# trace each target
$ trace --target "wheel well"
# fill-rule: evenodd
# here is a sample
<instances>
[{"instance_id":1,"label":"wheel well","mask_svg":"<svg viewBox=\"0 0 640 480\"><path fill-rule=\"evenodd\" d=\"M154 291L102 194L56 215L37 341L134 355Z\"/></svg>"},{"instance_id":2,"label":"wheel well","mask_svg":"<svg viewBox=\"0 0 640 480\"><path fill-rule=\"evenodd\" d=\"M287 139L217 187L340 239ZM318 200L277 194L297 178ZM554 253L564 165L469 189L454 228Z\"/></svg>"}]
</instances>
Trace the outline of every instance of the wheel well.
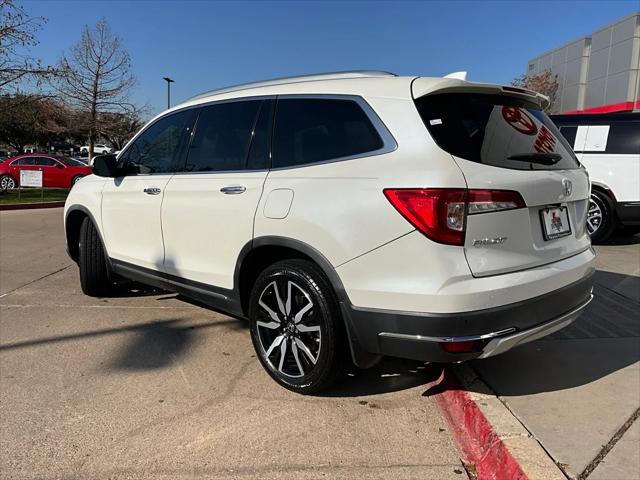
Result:
<instances>
[{"instance_id":1,"label":"wheel well","mask_svg":"<svg viewBox=\"0 0 640 480\"><path fill-rule=\"evenodd\" d=\"M615 207L616 200L615 196L612 191L608 188L601 185L595 184L592 183L591 188L593 190L595 190L605 195L606 195L613 203Z\"/></svg>"},{"instance_id":2,"label":"wheel well","mask_svg":"<svg viewBox=\"0 0 640 480\"><path fill-rule=\"evenodd\" d=\"M280 246L267 245L254 248L244 257L240 269L238 283L241 305L243 313L247 316L249 299L254 282L262 271L270 265L279 261L291 259L304 259L316 263L313 259L301 252L292 248Z\"/></svg>"},{"instance_id":3,"label":"wheel well","mask_svg":"<svg viewBox=\"0 0 640 480\"><path fill-rule=\"evenodd\" d=\"M65 228L67 247L70 257L77 262L79 255L79 243L80 229L84 219L88 217L88 215L80 210L76 210L69 213L66 219Z\"/></svg>"}]
</instances>

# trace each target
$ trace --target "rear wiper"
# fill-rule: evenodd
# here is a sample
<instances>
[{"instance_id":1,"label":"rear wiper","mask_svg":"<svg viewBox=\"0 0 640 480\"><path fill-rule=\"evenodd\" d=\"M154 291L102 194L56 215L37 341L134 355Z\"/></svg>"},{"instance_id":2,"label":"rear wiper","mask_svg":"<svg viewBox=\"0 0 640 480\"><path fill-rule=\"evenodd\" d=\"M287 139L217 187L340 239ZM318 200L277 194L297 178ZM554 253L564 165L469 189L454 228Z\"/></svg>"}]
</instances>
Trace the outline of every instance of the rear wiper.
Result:
<instances>
[{"instance_id":1,"label":"rear wiper","mask_svg":"<svg viewBox=\"0 0 640 480\"><path fill-rule=\"evenodd\" d=\"M506 158L510 160L529 162L541 164L546 165L553 165L562 159L562 155L555 153L525 153L521 154L515 154Z\"/></svg>"}]
</instances>

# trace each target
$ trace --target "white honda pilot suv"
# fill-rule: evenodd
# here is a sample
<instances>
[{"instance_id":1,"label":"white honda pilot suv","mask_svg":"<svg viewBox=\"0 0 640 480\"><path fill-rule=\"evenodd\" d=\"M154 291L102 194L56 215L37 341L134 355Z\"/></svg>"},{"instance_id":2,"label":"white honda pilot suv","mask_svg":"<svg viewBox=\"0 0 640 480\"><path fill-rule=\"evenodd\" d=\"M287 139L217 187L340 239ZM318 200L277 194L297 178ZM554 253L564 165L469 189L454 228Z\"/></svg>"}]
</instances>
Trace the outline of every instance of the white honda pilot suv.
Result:
<instances>
[{"instance_id":1,"label":"white honda pilot suv","mask_svg":"<svg viewBox=\"0 0 640 480\"><path fill-rule=\"evenodd\" d=\"M403 77L381 72L347 72L259 82L218 90L194 98L155 117L128 144L118 156L95 157L93 174L76 183L65 204L65 224L68 253L79 265L82 290L91 296L108 296L117 275L183 294L222 312L249 320L252 341L263 367L278 383L296 392L311 393L326 387L350 358L358 367L370 367L383 355L435 362L456 362L495 355L564 327L576 318L591 300L594 253L585 227L589 195L589 178L567 143L544 112L547 97L519 88L467 82L458 78Z\"/></svg>"}]
</instances>

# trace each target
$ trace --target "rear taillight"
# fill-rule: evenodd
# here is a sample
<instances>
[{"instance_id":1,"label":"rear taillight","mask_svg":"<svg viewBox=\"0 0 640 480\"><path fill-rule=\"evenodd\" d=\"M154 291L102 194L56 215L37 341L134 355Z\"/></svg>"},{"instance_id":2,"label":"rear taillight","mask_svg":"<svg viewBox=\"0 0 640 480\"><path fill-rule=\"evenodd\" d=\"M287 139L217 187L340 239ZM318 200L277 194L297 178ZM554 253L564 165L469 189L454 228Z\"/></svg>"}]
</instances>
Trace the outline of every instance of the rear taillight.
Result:
<instances>
[{"instance_id":1,"label":"rear taillight","mask_svg":"<svg viewBox=\"0 0 640 480\"><path fill-rule=\"evenodd\" d=\"M402 188L404 189L385 189L384 194L393 206L415 227L429 238L440 243L452 245L463 245L465 236L466 215L478 214L525 207L525 203L518 192L497 190L439 189L428 188L424 189Z\"/></svg>"},{"instance_id":2,"label":"rear taillight","mask_svg":"<svg viewBox=\"0 0 640 480\"><path fill-rule=\"evenodd\" d=\"M474 214L521 208L525 206L524 201L519 193L514 191L492 190L469 190L468 199L468 214L472 215Z\"/></svg>"}]
</instances>

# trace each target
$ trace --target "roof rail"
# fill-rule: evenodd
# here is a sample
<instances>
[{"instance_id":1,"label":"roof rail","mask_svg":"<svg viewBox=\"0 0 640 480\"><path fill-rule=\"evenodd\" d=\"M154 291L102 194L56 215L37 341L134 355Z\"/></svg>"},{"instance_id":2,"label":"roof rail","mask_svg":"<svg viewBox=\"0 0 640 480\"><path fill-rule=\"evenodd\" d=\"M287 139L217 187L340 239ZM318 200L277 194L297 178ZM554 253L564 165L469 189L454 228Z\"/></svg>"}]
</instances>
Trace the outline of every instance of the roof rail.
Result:
<instances>
[{"instance_id":1,"label":"roof rail","mask_svg":"<svg viewBox=\"0 0 640 480\"><path fill-rule=\"evenodd\" d=\"M325 80L331 80L355 78L363 78L380 77L397 76L396 74L384 71L368 70L355 70L353 71L342 71L303 75L299 76L282 77L268 80L239 84L212 90L197 95L186 100L187 102L213 95L266 86L280 85L294 83L298 83Z\"/></svg>"}]
</instances>

